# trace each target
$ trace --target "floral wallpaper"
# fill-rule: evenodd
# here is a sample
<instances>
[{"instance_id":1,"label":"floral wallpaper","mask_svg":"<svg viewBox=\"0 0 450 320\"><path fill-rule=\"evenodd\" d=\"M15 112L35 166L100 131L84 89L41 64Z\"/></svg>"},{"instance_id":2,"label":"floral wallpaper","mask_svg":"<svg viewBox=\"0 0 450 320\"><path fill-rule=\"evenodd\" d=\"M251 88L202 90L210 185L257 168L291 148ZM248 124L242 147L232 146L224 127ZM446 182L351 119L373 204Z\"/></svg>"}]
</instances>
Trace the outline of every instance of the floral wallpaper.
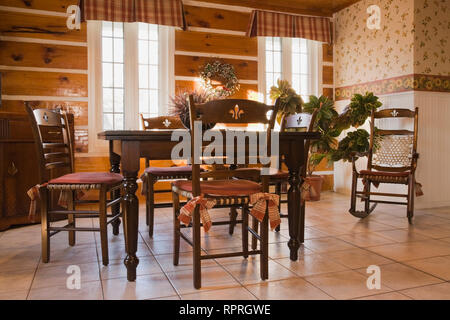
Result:
<instances>
[{"instance_id":1,"label":"floral wallpaper","mask_svg":"<svg viewBox=\"0 0 450 320\"><path fill-rule=\"evenodd\" d=\"M335 14L335 28L336 32L335 41L335 86L339 87L375 81L414 73L414 34L413 30L414 18L414 0L363 0ZM381 12L381 25L379 30L368 29L366 23L369 16L366 9L373 4L380 6Z\"/></svg>"},{"instance_id":2,"label":"floral wallpaper","mask_svg":"<svg viewBox=\"0 0 450 320\"><path fill-rule=\"evenodd\" d=\"M414 73L419 74L446 76L450 76L450 0L414 0L414 20L415 28L414 51Z\"/></svg>"}]
</instances>

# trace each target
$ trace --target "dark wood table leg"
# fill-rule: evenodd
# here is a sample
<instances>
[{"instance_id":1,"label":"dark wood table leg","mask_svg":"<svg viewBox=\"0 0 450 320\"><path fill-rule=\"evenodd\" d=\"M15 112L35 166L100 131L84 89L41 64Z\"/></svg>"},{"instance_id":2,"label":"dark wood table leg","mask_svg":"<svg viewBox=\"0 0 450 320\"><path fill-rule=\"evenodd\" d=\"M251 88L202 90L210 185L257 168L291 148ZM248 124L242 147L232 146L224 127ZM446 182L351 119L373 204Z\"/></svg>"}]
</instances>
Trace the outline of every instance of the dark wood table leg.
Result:
<instances>
[{"instance_id":1,"label":"dark wood table leg","mask_svg":"<svg viewBox=\"0 0 450 320\"><path fill-rule=\"evenodd\" d=\"M136 269L139 263L139 260L136 255L137 249L138 235L139 202L136 195L137 187L137 177L139 169L139 152L139 142L131 141L122 141L122 170L124 177L124 185L125 193L123 203L123 219L126 251L127 255L124 261L124 263L127 268L127 277L128 281L136 281Z\"/></svg>"},{"instance_id":2,"label":"dark wood table leg","mask_svg":"<svg viewBox=\"0 0 450 320\"><path fill-rule=\"evenodd\" d=\"M290 187L288 191L288 215L289 233L290 239L288 243L288 247L290 248L290 259L295 262L298 258L298 250L300 246L300 240L299 236L303 233L303 227L301 213L301 194L300 187L301 179L299 176L299 171L293 171L289 170L289 181Z\"/></svg>"},{"instance_id":3,"label":"dark wood table leg","mask_svg":"<svg viewBox=\"0 0 450 320\"><path fill-rule=\"evenodd\" d=\"M115 173L120 173L120 156L115 153L114 154L111 150L110 155L110 161L111 167L110 172ZM121 223L120 219L118 219L112 222L113 232L114 236L119 234L119 230L120 224ZM117 204L116 204L111 207L112 215L115 216L120 213L120 203L119 203ZM116 199L120 197L120 189L115 189L117 190L111 191L111 199ZM113 141L110 141L110 150L114 149L113 148Z\"/></svg>"}]
</instances>

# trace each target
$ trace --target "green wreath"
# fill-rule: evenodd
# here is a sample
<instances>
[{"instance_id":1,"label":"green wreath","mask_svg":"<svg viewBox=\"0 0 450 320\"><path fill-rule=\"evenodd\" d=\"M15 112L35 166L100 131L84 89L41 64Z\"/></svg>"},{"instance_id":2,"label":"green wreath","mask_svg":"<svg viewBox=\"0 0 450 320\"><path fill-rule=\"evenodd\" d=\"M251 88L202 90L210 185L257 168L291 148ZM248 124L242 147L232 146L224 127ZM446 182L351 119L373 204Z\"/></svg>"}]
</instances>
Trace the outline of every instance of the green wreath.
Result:
<instances>
[{"instance_id":1,"label":"green wreath","mask_svg":"<svg viewBox=\"0 0 450 320\"><path fill-rule=\"evenodd\" d=\"M238 91L240 87L238 79L235 73L234 66L230 64L215 60L214 62L209 62L204 65L203 69L200 73L200 77L202 85L206 91L212 95L217 98L225 98L232 95ZM213 86L212 82L213 80L217 81L222 84L218 86Z\"/></svg>"}]
</instances>

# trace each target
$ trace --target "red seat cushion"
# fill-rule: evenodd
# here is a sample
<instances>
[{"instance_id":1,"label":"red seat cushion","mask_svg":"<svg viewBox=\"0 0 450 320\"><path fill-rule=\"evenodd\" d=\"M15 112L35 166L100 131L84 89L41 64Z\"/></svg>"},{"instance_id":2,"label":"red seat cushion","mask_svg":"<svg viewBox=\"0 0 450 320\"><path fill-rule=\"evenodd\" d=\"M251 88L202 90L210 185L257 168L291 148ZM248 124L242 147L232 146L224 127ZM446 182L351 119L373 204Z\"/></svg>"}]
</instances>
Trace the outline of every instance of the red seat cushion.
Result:
<instances>
[{"instance_id":1,"label":"red seat cushion","mask_svg":"<svg viewBox=\"0 0 450 320\"><path fill-rule=\"evenodd\" d=\"M409 171L401 172L395 172L377 171L365 170L360 170L360 175L380 176L401 177L408 177L410 173Z\"/></svg>"},{"instance_id":2,"label":"red seat cushion","mask_svg":"<svg viewBox=\"0 0 450 320\"><path fill-rule=\"evenodd\" d=\"M219 196L245 196L256 193L261 192L261 185L255 182L247 180L211 180L209 181L200 181L201 193L210 195ZM192 185L191 181L187 181L179 180L171 184L181 190L188 192L192 192Z\"/></svg>"},{"instance_id":3,"label":"red seat cushion","mask_svg":"<svg viewBox=\"0 0 450 320\"><path fill-rule=\"evenodd\" d=\"M175 175L173 176L180 175L188 175L192 174L192 166L174 166L172 167L148 167L145 169L145 173L151 174L157 176L170 176Z\"/></svg>"},{"instance_id":4,"label":"red seat cushion","mask_svg":"<svg viewBox=\"0 0 450 320\"><path fill-rule=\"evenodd\" d=\"M67 174L63 176L50 180L47 184L103 184L110 185L119 183L123 181L123 176L119 174L115 173L103 172L79 172L77 173Z\"/></svg>"}]
</instances>

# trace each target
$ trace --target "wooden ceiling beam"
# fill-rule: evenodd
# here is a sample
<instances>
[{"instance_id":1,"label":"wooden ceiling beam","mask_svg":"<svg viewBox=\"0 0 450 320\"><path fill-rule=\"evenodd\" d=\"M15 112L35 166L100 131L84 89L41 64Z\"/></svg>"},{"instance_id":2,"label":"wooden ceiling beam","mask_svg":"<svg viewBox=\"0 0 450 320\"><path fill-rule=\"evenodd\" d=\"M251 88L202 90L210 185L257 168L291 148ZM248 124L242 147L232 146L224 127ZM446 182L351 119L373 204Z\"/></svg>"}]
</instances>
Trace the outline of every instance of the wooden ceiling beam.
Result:
<instances>
[{"instance_id":1,"label":"wooden ceiling beam","mask_svg":"<svg viewBox=\"0 0 450 320\"><path fill-rule=\"evenodd\" d=\"M333 13L361 0L323 0L319 1L315 0L200 0L201 2L205 2L213 4L217 4L235 6L245 7L249 8L281 12L297 14L331 17Z\"/></svg>"}]
</instances>

